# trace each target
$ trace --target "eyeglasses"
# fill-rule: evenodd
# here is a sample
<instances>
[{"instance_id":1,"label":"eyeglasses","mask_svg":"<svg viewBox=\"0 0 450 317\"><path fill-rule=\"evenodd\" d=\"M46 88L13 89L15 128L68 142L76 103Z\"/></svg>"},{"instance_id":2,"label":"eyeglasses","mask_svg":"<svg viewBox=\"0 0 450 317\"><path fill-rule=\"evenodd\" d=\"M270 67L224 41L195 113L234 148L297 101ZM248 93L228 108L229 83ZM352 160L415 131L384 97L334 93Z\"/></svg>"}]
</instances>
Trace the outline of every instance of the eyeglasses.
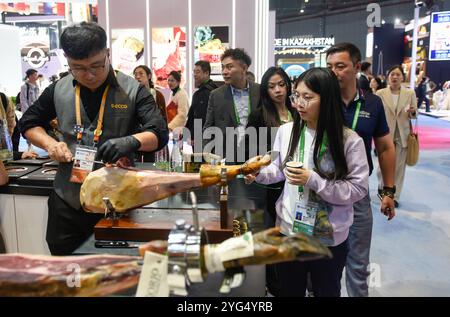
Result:
<instances>
[{"instance_id":1,"label":"eyeglasses","mask_svg":"<svg viewBox=\"0 0 450 317\"><path fill-rule=\"evenodd\" d=\"M291 103L293 104L302 106L303 108L307 108L309 105L310 99L307 100L302 97L299 95L294 93L289 96Z\"/></svg>"},{"instance_id":2,"label":"eyeglasses","mask_svg":"<svg viewBox=\"0 0 450 317\"><path fill-rule=\"evenodd\" d=\"M90 67L89 68L79 67L71 68L70 71L71 71L73 75L77 75L81 76L87 74L88 72L93 75L95 76L96 75L103 70L104 70L107 65L106 60L107 62L108 55L106 55L102 65Z\"/></svg>"}]
</instances>

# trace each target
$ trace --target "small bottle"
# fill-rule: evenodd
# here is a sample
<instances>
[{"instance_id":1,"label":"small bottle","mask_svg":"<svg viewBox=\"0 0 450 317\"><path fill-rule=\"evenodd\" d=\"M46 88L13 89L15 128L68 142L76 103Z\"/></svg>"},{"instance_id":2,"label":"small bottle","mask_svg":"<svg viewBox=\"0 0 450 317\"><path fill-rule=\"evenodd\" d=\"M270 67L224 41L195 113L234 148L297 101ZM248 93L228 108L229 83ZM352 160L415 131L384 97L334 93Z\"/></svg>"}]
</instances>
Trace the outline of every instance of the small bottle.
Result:
<instances>
[{"instance_id":1,"label":"small bottle","mask_svg":"<svg viewBox=\"0 0 450 317\"><path fill-rule=\"evenodd\" d=\"M170 162L170 170L173 172L183 172L183 161L182 154L180 148L176 139L175 138L171 141L173 145L172 150Z\"/></svg>"}]
</instances>

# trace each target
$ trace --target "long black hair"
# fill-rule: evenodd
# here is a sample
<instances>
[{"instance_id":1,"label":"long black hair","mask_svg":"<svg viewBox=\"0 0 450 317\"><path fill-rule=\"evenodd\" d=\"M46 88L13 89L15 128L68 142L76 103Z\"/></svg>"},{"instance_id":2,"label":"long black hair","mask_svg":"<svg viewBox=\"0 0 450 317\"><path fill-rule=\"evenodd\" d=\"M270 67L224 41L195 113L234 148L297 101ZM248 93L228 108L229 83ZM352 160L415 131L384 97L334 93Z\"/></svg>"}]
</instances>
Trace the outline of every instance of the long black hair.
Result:
<instances>
[{"instance_id":1,"label":"long black hair","mask_svg":"<svg viewBox=\"0 0 450 317\"><path fill-rule=\"evenodd\" d=\"M291 82L287 74L282 68L278 67L270 67L264 74L261 80L260 89L260 106L262 113L264 121L267 127L277 127L281 125L281 120L276 106L270 96L268 91L269 89L268 85L271 77L277 74L281 76L286 85L286 97L285 104L289 112L294 116L298 112L293 109L289 96L291 92L292 88Z\"/></svg>"},{"instance_id":2,"label":"long black hair","mask_svg":"<svg viewBox=\"0 0 450 317\"><path fill-rule=\"evenodd\" d=\"M342 179L346 177L348 173L348 168L344 152L344 132L345 124L342 106L343 104L338 81L334 73L330 70L326 68L312 68L301 74L294 84L294 89L302 82L311 90L320 95L320 107L315 139L314 151L313 154L315 170L320 176L329 179ZM322 171L319 164L319 154L322 143L326 134L328 140L326 145L331 154L335 167L334 173L328 174ZM293 156L297 148L301 132L305 126L306 122L295 116L293 129L288 151L284 165L289 156Z\"/></svg>"}]
</instances>

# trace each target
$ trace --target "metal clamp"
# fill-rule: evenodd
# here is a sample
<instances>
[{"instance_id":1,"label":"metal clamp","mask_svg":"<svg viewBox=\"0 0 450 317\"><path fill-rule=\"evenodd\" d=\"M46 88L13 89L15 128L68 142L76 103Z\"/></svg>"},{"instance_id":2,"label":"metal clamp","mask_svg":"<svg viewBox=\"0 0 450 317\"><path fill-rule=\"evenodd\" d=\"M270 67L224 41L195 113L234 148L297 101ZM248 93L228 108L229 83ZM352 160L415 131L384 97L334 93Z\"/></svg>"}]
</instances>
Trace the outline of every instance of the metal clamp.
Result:
<instances>
[{"instance_id":1,"label":"metal clamp","mask_svg":"<svg viewBox=\"0 0 450 317\"><path fill-rule=\"evenodd\" d=\"M109 214L110 219L111 219L114 221L118 219L119 219L119 217L116 212L116 211L109 198L110 197L103 197L103 201L105 205L105 212L104 217L106 218Z\"/></svg>"},{"instance_id":2,"label":"metal clamp","mask_svg":"<svg viewBox=\"0 0 450 317\"><path fill-rule=\"evenodd\" d=\"M187 231L185 219L180 219L176 221L175 226L170 233L168 240L168 283L170 291L173 295L187 296L186 281L186 269L187 265L186 260L186 251Z\"/></svg>"},{"instance_id":3,"label":"metal clamp","mask_svg":"<svg viewBox=\"0 0 450 317\"><path fill-rule=\"evenodd\" d=\"M187 287L192 283L198 283L203 282L206 277L206 272L202 271L201 260L202 245L207 243L207 238L206 231L199 226L197 206L197 201L195 193L191 192L190 195L192 204L193 222L193 226L186 223L184 219L177 220L174 227L169 235L168 244L168 283L170 291L173 295L187 296Z\"/></svg>"}]
</instances>

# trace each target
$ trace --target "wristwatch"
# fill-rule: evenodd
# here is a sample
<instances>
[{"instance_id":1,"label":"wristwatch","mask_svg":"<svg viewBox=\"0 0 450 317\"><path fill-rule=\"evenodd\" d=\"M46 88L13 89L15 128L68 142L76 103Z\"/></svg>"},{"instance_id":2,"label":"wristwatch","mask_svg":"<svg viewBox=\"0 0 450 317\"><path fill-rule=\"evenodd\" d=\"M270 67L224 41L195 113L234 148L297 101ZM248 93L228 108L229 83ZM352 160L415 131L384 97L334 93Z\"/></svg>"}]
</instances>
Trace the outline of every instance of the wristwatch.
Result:
<instances>
[{"instance_id":1,"label":"wristwatch","mask_svg":"<svg viewBox=\"0 0 450 317\"><path fill-rule=\"evenodd\" d=\"M384 186L381 192L381 196L383 197L387 196L393 199L394 199L395 194L396 190L396 186L395 185L392 187Z\"/></svg>"}]
</instances>

